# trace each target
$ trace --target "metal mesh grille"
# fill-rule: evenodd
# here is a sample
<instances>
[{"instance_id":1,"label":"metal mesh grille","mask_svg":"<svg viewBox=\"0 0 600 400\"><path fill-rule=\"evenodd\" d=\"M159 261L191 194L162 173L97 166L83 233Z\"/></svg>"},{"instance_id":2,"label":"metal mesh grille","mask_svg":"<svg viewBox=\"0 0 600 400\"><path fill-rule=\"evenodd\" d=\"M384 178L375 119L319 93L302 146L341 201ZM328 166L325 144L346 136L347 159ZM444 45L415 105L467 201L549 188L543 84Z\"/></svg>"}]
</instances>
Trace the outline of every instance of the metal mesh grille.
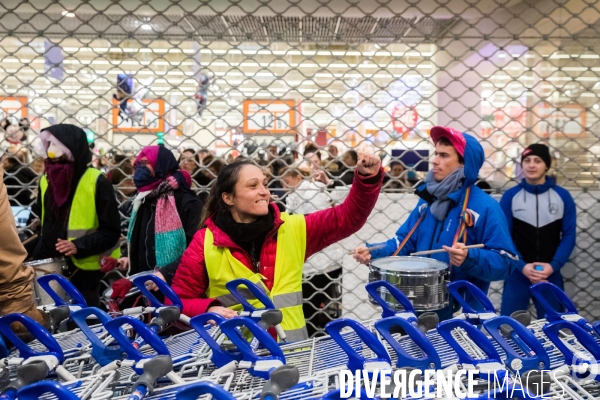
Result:
<instances>
[{"instance_id":1,"label":"metal mesh grille","mask_svg":"<svg viewBox=\"0 0 600 400\"><path fill-rule=\"evenodd\" d=\"M577 246L564 270L567 291L586 318L600 318L599 187L600 130L598 125L600 78L598 33L600 8L595 2L550 0L534 1L350 1L346 0L254 2L250 1L179 1L77 2L6 0L0 3L0 111L17 125L20 117L28 118L30 126L25 139L17 147L4 136L0 145L6 152L24 156L5 174L13 206L28 206L37 192L37 179L19 172L34 166L35 133L58 121L84 126L95 145L95 165L106 170L121 168L127 176L131 170L108 162L114 154L133 155L143 146L162 141L175 151L208 149L216 155L208 164L195 160L200 172L213 177L221 163L240 155L253 158L270 170L274 183L282 178L272 172L281 161L288 162L311 142L323 150L321 163L303 162L312 180L317 169L333 170L346 167L343 152L350 149L380 154L389 168L394 160L405 165L401 176L390 174L375 211L362 231L312 259L312 271L327 273L323 283L305 282L315 293L308 302L319 311L309 323L342 314L361 319L369 319L377 313L367 302L363 287L369 271L353 262L347 251L362 242L390 238L417 201L411 190L422 177L433 150L427 132L433 125L448 125L480 137L487 159L480 175L498 196L515 183L519 153L529 143L542 142L550 146L554 160L553 176L574 195L578 214ZM316 191L295 205L301 208L310 202L316 208L340 203L348 189L340 176L334 191ZM120 115L118 102L113 99L120 74L129 74L134 82L132 107ZM194 100L198 79L209 76L206 109L200 114ZM123 202L130 181L126 179L116 187ZM277 145L277 157L269 158L265 152L267 145ZM274 191L285 206L287 194L276 185ZM491 295L497 304L500 298L498 285L494 284ZM337 147L338 156L328 153L330 143ZM195 185L197 192L207 192L206 186Z\"/></svg>"}]
</instances>

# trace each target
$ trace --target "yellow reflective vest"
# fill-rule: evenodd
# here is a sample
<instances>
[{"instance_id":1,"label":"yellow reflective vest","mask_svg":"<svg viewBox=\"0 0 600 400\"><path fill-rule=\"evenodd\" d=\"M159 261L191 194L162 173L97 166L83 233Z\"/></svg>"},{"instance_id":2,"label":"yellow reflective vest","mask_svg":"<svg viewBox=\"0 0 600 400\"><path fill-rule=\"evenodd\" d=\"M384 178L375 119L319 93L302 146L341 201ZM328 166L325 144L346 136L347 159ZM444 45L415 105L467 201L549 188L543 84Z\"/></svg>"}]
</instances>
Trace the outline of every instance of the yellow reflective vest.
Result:
<instances>
[{"instance_id":1,"label":"yellow reflective vest","mask_svg":"<svg viewBox=\"0 0 600 400\"><path fill-rule=\"evenodd\" d=\"M100 171L89 167L79 181L72 203L70 211L67 232L67 236L68 240L73 240L94 232L98 229L99 225L96 209L95 199L97 178L103 173ZM75 266L83 270L100 270L100 259L104 256L110 256L114 258L120 258L120 250L117 242L115 247L101 254L78 259L74 255L71 259ZM41 180L40 185L41 189L42 209L41 224L43 227L45 215L45 203L44 199L48 186L48 181L45 174Z\"/></svg>"},{"instance_id":2,"label":"yellow reflective vest","mask_svg":"<svg viewBox=\"0 0 600 400\"><path fill-rule=\"evenodd\" d=\"M264 276L253 272L240 261L233 256L228 248L214 246L214 236L210 230L206 229L204 248L205 262L209 280L209 284L206 295L210 298L216 298L224 306L241 312L242 307L228 291L225 284L233 279L244 278L262 287L273 302L276 308L282 311L283 316L282 327L286 334L288 341L295 341L307 339L308 335L302 307L302 273L306 250L306 223L303 215L290 215L282 212L281 217L284 222L278 229L274 281L273 287L270 291L263 285ZM254 307L261 308L262 304L248 291L240 291Z\"/></svg>"}]
</instances>

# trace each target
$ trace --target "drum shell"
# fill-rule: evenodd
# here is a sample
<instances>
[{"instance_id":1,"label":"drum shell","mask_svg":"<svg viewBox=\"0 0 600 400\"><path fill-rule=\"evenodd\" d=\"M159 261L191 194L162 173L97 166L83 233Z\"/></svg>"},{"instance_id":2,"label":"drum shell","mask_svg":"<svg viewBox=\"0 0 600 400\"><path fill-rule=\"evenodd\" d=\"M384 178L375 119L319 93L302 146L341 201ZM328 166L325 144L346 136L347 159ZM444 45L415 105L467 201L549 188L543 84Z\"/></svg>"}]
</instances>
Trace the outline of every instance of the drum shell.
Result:
<instances>
[{"instance_id":1,"label":"drum shell","mask_svg":"<svg viewBox=\"0 0 600 400\"><path fill-rule=\"evenodd\" d=\"M54 304L54 301L46 291L40 287L37 281L39 277L51 274L63 275L63 269L69 268L68 267L66 258L61 257L57 258L53 258L33 261L22 264L27 267L28 266L33 268L35 272L34 283L34 290L37 306L50 305ZM59 296L66 301L70 300L70 298L62 288L55 280L49 284Z\"/></svg>"},{"instance_id":2,"label":"drum shell","mask_svg":"<svg viewBox=\"0 0 600 400\"><path fill-rule=\"evenodd\" d=\"M445 308L449 303L449 294L446 286L449 281L449 273L448 269L437 271L402 271L386 269L369 265L370 270L369 277L369 282L381 280L390 283L402 291L409 299L413 305L414 309L421 312L439 310ZM379 288L378 293L392 309L403 310L403 308L389 293L385 288ZM368 300L375 305L379 305L370 295Z\"/></svg>"}]
</instances>

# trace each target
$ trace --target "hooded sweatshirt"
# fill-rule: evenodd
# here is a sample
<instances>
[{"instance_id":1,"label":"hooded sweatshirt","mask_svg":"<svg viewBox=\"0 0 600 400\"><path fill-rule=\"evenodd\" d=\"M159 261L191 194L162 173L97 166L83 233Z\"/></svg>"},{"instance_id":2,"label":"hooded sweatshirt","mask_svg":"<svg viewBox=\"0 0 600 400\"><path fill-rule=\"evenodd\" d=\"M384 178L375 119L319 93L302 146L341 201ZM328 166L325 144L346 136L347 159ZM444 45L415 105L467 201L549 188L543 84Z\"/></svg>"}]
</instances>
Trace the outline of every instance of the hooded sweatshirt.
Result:
<instances>
[{"instance_id":1,"label":"hooded sweatshirt","mask_svg":"<svg viewBox=\"0 0 600 400\"><path fill-rule=\"evenodd\" d=\"M381 245L386 247L371 252L372 259L391 256L424 212L425 217L398 255L405 256L418 251L441 249L443 245L450 246L460 225L460 215L466 188L472 187L467 207L474 216L474 225L468 228L466 245L484 244L485 248L468 250L468 255L460 267L451 267L450 281L467 280L487 293L491 281L506 279L518 263L515 249L509 233L506 220L498 202L474 185L484 161L484 152L482 147L474 137L463 133L466 140L464 172L465 180L461 188L449 194L452 205L443 221L439 221L430 211L430 205L433 201L432 196L427 192L425 183L418 187L417 193L421 198L416 207L396 233L396 237L382 243L367 244L369 247ZM449 256L446 252L426 256L449 264ZM482 306L474 303L478 310Z\"/></svg>"},{"instance_id":2,"label":"hooded sweatshirt","mask_svg":"<svg viewBox=\"0 0 600 400\"><path fill-rule=\"evenodd\" d=\"M567 261L575 246L576 234L576 206L569 192L556 184L553 178L547 176L545 183L540 185L529 185L524 178L519 185L506 191L501 200L500 204L506 216L510 233L523 260L518 270L522 270L525 263L538 262L550 263L555 272L559 271Z\"/></svg>"},{"instance_id":3,"label":"hooded sweatshirt","mask_svg":"<svg viewBox=\"0 0 600 400\"><path fill-rule=\"evenodd\" d=\"M43 200L39 195L31 211L41 218L42 200L46 210L45 219L41 228L41 238L33 253L34 259L40 259L63 256L55 247L58 239L67 239L67 230L70 211L72 202L78 183L92 161L92 154L88 146L86 134L81 128L68 124L58 124L45 129L69 149L74 158L74 172L68 200L56 213L48 211L53 209L53 197L49 186ZM118 209L113 187L104 175L100 175L96 182L96 194L95 198L96 210L89 210L97 213L99 224L97 231L84 236L73 241L78 250L75 258L83 258L102 253L114 247L120 237L120 221ZM37 193L42 193L40 188Z\"/></svg>"}]
</instances>

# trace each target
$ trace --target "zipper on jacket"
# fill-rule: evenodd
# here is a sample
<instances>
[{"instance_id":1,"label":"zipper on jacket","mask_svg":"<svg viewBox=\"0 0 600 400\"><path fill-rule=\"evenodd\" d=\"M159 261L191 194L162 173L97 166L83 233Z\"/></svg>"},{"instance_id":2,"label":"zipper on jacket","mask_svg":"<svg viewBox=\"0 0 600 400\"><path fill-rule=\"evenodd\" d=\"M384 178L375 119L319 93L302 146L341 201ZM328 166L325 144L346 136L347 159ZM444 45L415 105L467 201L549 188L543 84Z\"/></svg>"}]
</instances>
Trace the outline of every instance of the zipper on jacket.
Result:
<instances>
[{"instance_id":1,"label":"zipper on jacket","mask_svg":"<svg viewBox=\"0 0 600 400\"><path fill-rule=\"evenodd\" d=\"M445 223L447 216L443 219L436 241L436 243L439 243L441 235L444 229ZM435 235L435 230L434 233Z\"/></svg>"},{"instance_id":2,"label":"zipper on jacket","mask_svg":"<svg viewBox=\"0 0 600 400\"><path fill-rule=\"evenodd\" d=\"M433 245L433 242L435 238L435 232L437 229L439 221L434 217L436 220L436 224L434 228L432 238L431 236L430 244L428 248L428 250L431 250ZM428 255L429 258L432 255Z\"/></svg>"},{"instance_id":3,"label":"zipper on jacket","mask_svg":"<svg viewBox=\"0 0 600 400\"><path fill-rule=\"evenodd\" d=\"M540 260L539 253L539 209L538 188L536 185L536 260Z\"/></svg>"}]
</instances>

